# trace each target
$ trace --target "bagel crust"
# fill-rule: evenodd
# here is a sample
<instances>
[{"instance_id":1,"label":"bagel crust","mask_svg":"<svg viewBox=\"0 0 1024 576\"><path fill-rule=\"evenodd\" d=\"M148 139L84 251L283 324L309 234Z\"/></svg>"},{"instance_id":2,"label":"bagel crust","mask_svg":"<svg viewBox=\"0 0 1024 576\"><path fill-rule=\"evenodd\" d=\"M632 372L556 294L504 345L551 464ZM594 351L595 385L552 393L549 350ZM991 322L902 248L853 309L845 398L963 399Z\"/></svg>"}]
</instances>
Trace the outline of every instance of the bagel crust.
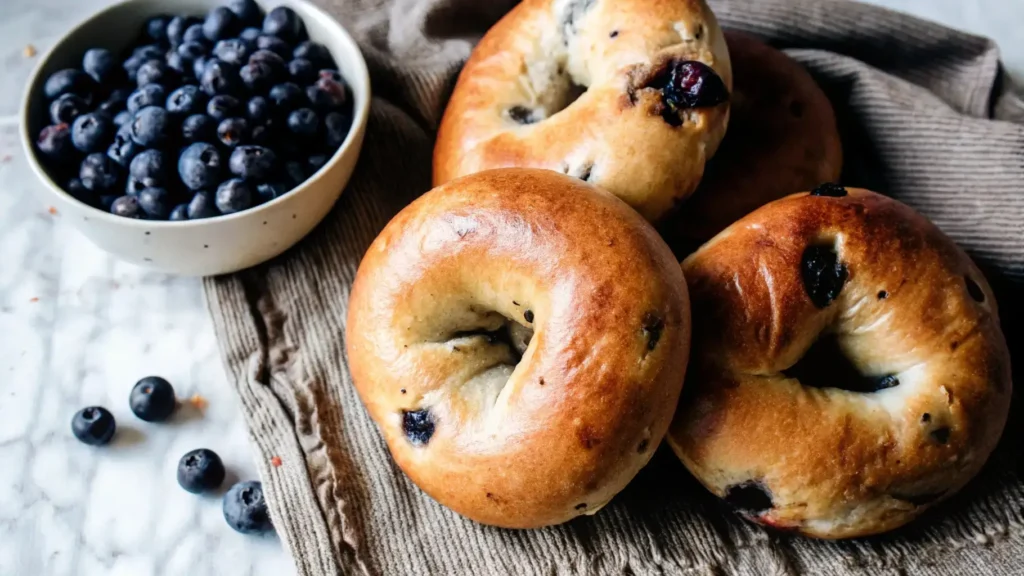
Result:
<instances>
[{"instance_id":1,"label":"bagel crust","mask_svg":"<svg viewBox=\"0 0 1024 576\"><path fill-rule=\"evenodd\" d=\"M434 152L434 186L483 169L515 166L541 168L565 173L606 189L627 202L648 219L654 222L691 194L700 182L706 160L713 156L727 128L732 75L725 40L715 18L703 0L524 0L490 29L472 53L460 75L440 125ZM671 93L672 82L687 66L700 72L685 81L696 100L680 105Z\"/></svg>"},{"instance_id":2,"label":"bagel crust","mask_svg":"<svg viewBox=\"0 0 1024 576\"><path fill-rule=\"evenodd\" d=\"M646 221L614 196L570 177L545 170L507 169L479 172L430 191L403 210L387 225L365 254L351 292L346 338L349 365L360 397L381 431L398 466L429 495L460 514L485 524L521 528L555 524L599 510L648 462L671 421L686 368L689 346L689 306L682 272L669 249Z\"/></svg>"},{"instance_id":3,"label":"bagel crust","mask_svg":"<svg viewBox=\"0 0 1024 576\"><path fill-rule=\"evenodd\" d=\"M764 524L822 538L867 536L899 527L959 490L978 472L994 448L1006 422L1011 393L1009 358L990 287L966 254L928 220L901 203L870 191L826 185L813 192L792 195L764 206L727 228L682 263L693 301L695 346L684 394L668 436L669 443L691 472L712 492L737 506L747 517ZM841 356L808 350L834 341Z\"/></svg>"}]
</instances>

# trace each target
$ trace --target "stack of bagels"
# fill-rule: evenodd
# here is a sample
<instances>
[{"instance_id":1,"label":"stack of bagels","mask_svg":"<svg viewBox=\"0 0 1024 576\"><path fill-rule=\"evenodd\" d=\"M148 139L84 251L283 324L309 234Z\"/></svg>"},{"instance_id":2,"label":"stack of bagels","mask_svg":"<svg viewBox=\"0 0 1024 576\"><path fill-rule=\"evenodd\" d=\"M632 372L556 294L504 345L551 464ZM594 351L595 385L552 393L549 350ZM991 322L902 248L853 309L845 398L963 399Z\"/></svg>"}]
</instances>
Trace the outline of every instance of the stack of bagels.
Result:
<instances>
[{"instance_id":1,"label":"stack of bagels","mask_svg":"<svg viewBox=\"0 0 1024 576\"><path fill-rule=\"evenodd\" d=\"M752 521L817 537L842 538L874 534L901 526L962 488L982 467L1002 434L1011 392L1008 354L991 288L966 254L924 217L886 195L841 185L842 150L832 105L806 70L781 52L747 35L722 31L703 0L523 0L484 36L461 72L438 133L434 157L434 188L400 212L367 250L351 291L346 339L348 361L358 392L402 470L436 501L477 522L512 528L541 527L599 511L646 465L663 439L700 483Z\"/></svg>"}]
</instances>

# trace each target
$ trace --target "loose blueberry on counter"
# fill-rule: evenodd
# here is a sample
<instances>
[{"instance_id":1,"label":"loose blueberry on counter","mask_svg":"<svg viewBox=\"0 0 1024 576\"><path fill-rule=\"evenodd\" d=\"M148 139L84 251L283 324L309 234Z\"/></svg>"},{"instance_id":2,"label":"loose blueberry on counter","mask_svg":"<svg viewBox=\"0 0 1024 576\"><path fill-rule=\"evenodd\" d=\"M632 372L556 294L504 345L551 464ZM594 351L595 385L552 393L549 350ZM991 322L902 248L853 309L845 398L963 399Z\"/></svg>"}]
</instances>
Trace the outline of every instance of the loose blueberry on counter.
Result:
<instances>
[{"instance_id":1,"label":"loose blueberry on counter","mask_svg":"<svg viewBox=\"0 0 1024 576\"><path fill-rule=\"evenodd\" d=\"M261 181L270 177L276 169L276 155L269 149L261 146L243 145L234 149L229 158L229 171L240 178L250 181Z\"/></svg>"},{"instance_id":2,"label":"loose blueberry on counter","mask_svg":"<svg viewBox=\"0 0 1024 576\"><path fill-rule=\"evenodd\" d=\"M209 117L218 122L222 121L230 117L234 117L239 114L241 104L238 99L233 96L223 94L212 97L207 104L206 108L206 112Z\"/></svg>"},{"instance_id":3,"label":"loose blueberry on counter","mask_svg":"<svg viewBox=\"0 0 1024 576\"><path fill-rule=\"evenodd\" d=\"M278 113L288 113L297 108L305 104L307 101L305 94L299 86L291 82L286 82L275 86L268 92L268 99Z\"/></svg>"},{"instance_id":4,"label":"loose blueberry on counter","mask_svg":"<svg viewBox=\"0 0 1024 576\"><path fill-rule=\"evenodd\" d=\"M288 116L287 124L289 131L299 137L315 136L319 128L319 118L315 111L308 108L301 108L294 111Z\"/></svg>"},{"instance_id":5,"label":"loose blueberry on counter","mask_svg":"<svg viewBox=\"0 0 1024 576\"><path fill-rule=\"evenodd\" d=\"M135 76L137 86L141 87L150 84L168 85L177 84L174 70L168 67L162 55L160 59L155 59L144 62L138 69Z\"/></svg>"},{"instance_id":6,"label":"loose blueberry on counter","mask_svg":"<svg viewBox=\"0 0 1024 576\"><path fill-rule=\"evenodd\" d=\"M348 101L347 90L343 84L335 81L329 77L321 76L313 86L309 86L306 91L309 100L315 108L324 111L334 109L340 109L344 107Z\"/></svg>"},{"instance_id":7,"label":"loose blueberry on counter","mask_svg":"<svg viewBox=\"0 0 1024 576\"><path fill-rule=\"evenodd\" d=\"M212 450L201 448L189 452L182 456L179 462L177 470L177 481L182 488L190 493L197 494L218 488L222 483L225 477L225 468L219 456Z\"/></svg>"},{"instance_id":8,"label":"loose blueberry on counter","mask_svg":"<svg viewBox=\"0 0 1024 576\"><path fill-rule=\"evenodd\" d=\"M333 151L342 145L347 136L351 126L351 119L348 115L337 112L330 112L325 116L324 121L325 144L328 149Z\"/></svg>"},{"instance_id":9,"label":"loose blueberry on counter","mask_svg":"<svg viewBox=\"0 0 1024 576\"><path fill-rule=\"evenodd\" d=\"M176 405L175 393L172 386L166 379L156 376L149 376L138 381L132 389L129 400L130 407L133 413L141 419L150 422L158 422L166 420L174 410Z\"/></svg>"},{"instance_id":10,"label":"loose blueberry on counter","mask_svg":"<svg viewBox=\"0 0 1024 576\"><path fill-rule=\"evenodd\" d=\"M163 152L157 149L148 149L136 155L131 161L129 168L129 175L147 187L162 186L167 180L168 172L167 161Z\"/></svg>"},{"instance_id":11,"label":"loose blueberry on counter","mask_svg":"<svg viewBox=\"0 0 1024 576\"><path fill-rule=\"evenodd\" d=\"M222 162L219 152L213 145L203 142L198 142L190 145L181 153L178 163L179 176L186 187L192 190L197 191L214 187L220 180Z\"/></svg>"},{"instance_id":12,"label":"loose blueberry on counter","mask_svg":"<svg viewBox=\"0 0 1024 576\"><path fill-rule=\"evenodd\" d=\"M114 200L110 207L110 212L115 215L128 218L141 219L143 214L139 205L137 198L133 196L121 196Z\"/></svg>"},{"instance_id":13,"label":"loose blueberry on counter","mask_svg":"<svg viewBox=\"0 0 1024 576\"><path fill-rule=\"evenodd\" d=\"M201 88L210 96L233 93L237 92L240 84L239 73L238 68L214 58L206 60L199 80Z\"/></svg>"},{"instance_id":14,"label":"loose blueberry on counter","mask_svg":"<svg viewBox=\"0 0 1024 576\"><path fill-rule=\"evenodd\" d=\"M182 40L180 45L178 45L179 53L181 53L180 47L185 44L192 43L202 45L206 43L207 41L203 32L203 27L201 23L193 24L186 29L182 36ZM186 53L181 55L186 56Z\"/></svg>"},{"instance_id":15,"label":"loose blueberry on counter","mask_svg":"<svg viewBox=\"0 0 1024 576\"><path fill-rule=\"evenodd\" d=\"M136 197L146 188L146 185L139 181L131 177L128 177L126 182L125 191L125 195Z\"/></svg>"},{"instance_id":16,"label":"loose blueberry on counter","mask_svg":"<svg viewBox=\"0 0 1024 576\"><path fill-rule=\"evenodd\" d=\"M246 63L251 51L249 45L242 40L237 38L227 38L217 42L212 52L215 57L229 64L236 66L241 66Z\"/></svg>"},{"instance_id":17,"label":"loose blueberry on counter","mask_svg":"<svg viewBox=\"0 0 1024 576\"><path fill-rule=\"evenodd\" d=\"M88 111L88 104L80 97L73 94L64 94L52 102L49 108L51 122L54 124L69 123L73 122L78 117Z\"/></svg>"},{"instance_id":18,"label":"loose blueberry on counter","mask_svg":"<svg viewBox=\"0 0 1024 576\"><path fill-rule=\"evenodd\" d=\"M256 61L247 64L240 69L239 76L244 84L250 91L255 93L264 92L273 85L278 76L271 65L265 62Z\"/></svg>"},{"instance_id":19,"label":"loose blueberry on counter","mask_svg":"<svg viewBox=\"0 0 1024 576\"><path fill-rule=\"evenodd\" d=\"M162 144L168 137L170 120L165 109L155 106L148 106L139 110L129 124L132 139L141 146L148 147Z\"/></svg>"},{"instance_id":20,"label":"loose blueberry on counter","mask_svg":"<svg viewBox=\"0 0 1024 576\"><path fill-rule=\"evenodd\" d=\"M99 193L112 191L117 185L120 179L120 171L118 165L111 159L103 153L98 152L90 154L84 158L80 166L79 177L85 187L89 190Z\"/></svg>"},{"instance_id":21,"label":"loose blueberry on counter","mask_svg":"<svg viewBox=\"0 0 1024 576\"><path fill-rule=\"evenodd\" d=\"M200 23L199 19L191 16L176 16L170 20L166 28L166 36L170 46L175 47L182 43L186 31L192 26Z\"/></svg>"},{"instance_id":22,"label":"loose blueberry on counter","mask_svg":"<svg viewBox=\"0 0 1024 576\"><path fill-rule=\"evenodd\" d=\"M225 147L232 148L246 140L249 136L249 125L246 119L238 117L233 117L221 121L217 129L217 135L219 140Z\"/></svg>"},{"instance_id":23,"label":"loose blueberry on counter","mask_svg":"<svg viewBox=\"0 0 1024 576\"><path fill-rule=\"evenodd\" d=\"M252 534L269 531L273 529L268 508L263 494L261 482L256 481L239 482L231 487L224 496L222 509L225 520L236 531L246 534Z\"/></svg>"},{"instance_id":24,"label":"loose blueberry on counter","mask_svg":"<svg viewBox=\"0 0 1024 576\"><path fill-rule=\"evenodd\" d=\"M89 113L78 117L72 125L71 136L72 142L77 149L86 153L98 151L107 147L111 141L114 134L113 120L104 115L95 113Z\"/></svg>"},{"instance_id":25,"label":"loose blueberry on counter","mask_svg":"<svg viewBox=\"0 0 1024 576\"><path fill-rule=\"evenodd\" d=\"M165 106L167 111L171 114L181 116L186 116L201 113L206 100L206 96L196 85L186 85L176 89L167 97Z\"/></svg>"},{"instance_id":26,"label":"loose blueberry on counter","mask_svg":"<svg viewBox=\"0 0 1024 576\"><path fill-rule=\"evenodd\" d=\"M309 61L319 68L325 68L330 67L333 63L333 59L330 53L325 46L319 43L311 41L305 41L298 44L293 50L292 57L296 59L305 59Z\"/></svg>"},{"instance_id":27,"label":"loose blueberry on counter","mask_svg":"<svg viewBox=\"0 0 1024 576\"><path fill-rule=\"evenodd\" d=\"M118 80L118 75L120 71L113 53L108 50L101 48L94 48L85 52L83 59L82 68L96 83L103 84L109 83Z\"/></svg>"},{"instance_id":28,"label":"loose blueberry on counter","mask_svg":"<svg viewBox=\"0 0 1024 576\"><path fill-rule=\"evenodd\" d=\"M288 70L292 81L299 84L311 84L315 82L317 78L317 69L309 60L297 58L288 62Z\"/></svg>"},{"instance_id":29,"label":"loose blueberry on counter","mask_svg":"<svg viewBox=\"0 0 1024 576\"><path fill-rule=\"evenodd\" d=\"M264 19L263 24L263 33L278 37L287 42L294 43L303 40L305 35L302 21L298 15L290 8L280 6L271 10Z\"/></svg>"},{"instance_id":30,"label":"loose blueberry on counter","mask_svg":"<svg viewBox=\"0 0 1024 576\"><path fill-rule=\"evenodd\" d=\"M226 214L238 212L252 207L253 203L253 194L248 184L244 181L238 178L232 178L221 183L216 192L215 201L216 206L221 213Z\"/></svg>"},{"instance_id":31,"label":"loose blueberry on counter","mask_svg":"<svg viewBox=\"0 0 1024 576\"><path fill-rule=\"evenodd\" d=\"M134 115L141 109L148 106L163 106L167 100L166 92L163 86L156 84L149 84L135 90L128 96L126 105L127 111Z\"/></svg>"},{"instance_id":32,"label":"loose blueberry on counter","mask_svg":"<svg viewBox=\"0 0 1024 576\"><path fill-rule=\"evenodd\" d=\"M205 191L195 193L188 205L187 214L189 219L200 219L214 217L220 215L220 213L216 206L213 194Z\"/></svg>"},{"instance_id":33,"label":"loose blueberry on counter","mask_svg":"<svg viewBox=\"0 0 1024 576\"><path fill-rule=\"evenodd\" d=\"M257 124L265 123L270 117L271 110L269 101L264 96L253 96L247 103L246 107L248 119Z\"/></svg>"},{"instance_id":34,"label":"loose blueberry on counter","mask_svg":"<svg viewBox=\"0 0 1024 576\"><path fill-rule=\"evenodd\" d=\"M279 183L261 183L256 187L257 196L259 203L265 203L284 195L289 189L285 184Z\"/></svg>"},{"instance_id":35,"label":"loose blueberry on counter","mask_svg":"<svg viewBox=\"0 0 1024 576\"><path fill-rule=\"evenodd\" d=\"M146 215L152 219L158 219L163 220L168 218L172 207L170 194L166 189L157 187L148 187L141 191L138 196L139 205Z\"/></svg>"},{"instance_id":36,"label":"loose blueberry on counter","mask_svg":"<svg viewBox=\"0 0 1024 576\"><path fill-rule=\"evenodd\" d=\"M53 100L65 94L74 94L91 103L96 87L95 81L88 75L80 70L72 69L65 69L54 73L47 79L44 85L44 93L47 99Z\"/></svg>"},{"instance_id":37,"label":"loose blueberry on counter","mask_svg":"<svg viewBox=\"0 0 1024 576\"><path fill-rule=\"evenodd\" d=\"M229 0L228 7L236 16L241 23L247 26L259 26L263 18L262 10L254 0Z\"/></svg>"},{"instance_id":38,"label":"loose blueberry on counter","mask_svg":"<svg viewBox=\"0 0 1024 576\"><path fill-rule=\"evenodd\" d=\"M271 35L261 34L257 38L255 43L257 50L269 51L275 54L283 60L291 57L292 48L288 43L280 38Z\"/></svg>"},{"instance_id":39,"label":"loose blueberry on counter","mask_svg":"<svg viewBox=\"0 0 1024 576\"><path fill-rule=\"evenodd\" d=\"M208 41L212 42L231 37L235 32L239 26L238 18L229 8L221 6L213 9L208 13L203 23L203 31L204 35Z\"/></svg>"},{"instance_id":40,"label":"loose blueberry on counter","mask_svg":"<svg viewBox=\"0 0 1024 576\"><path fill-rule=\"evenodd\" d=\"M131 138L127 130L119 129L115 135L113 143L107 149L107 156L122 167L127 167L140 149Z\"/></svg>"},{"instance_id":41,"label":"loose blueberry on counter","mask_svg":"<svg viewBox=\"0 0 1024 576\"><path fill-rule=\"evenodd\" d=\"M168 25L171 19L170 15L157 15L147 20L144 28L147 38L152 42L160 44L166 43L168 39L167 34Z\"/></svg>"},{"instance_id":42,"label":"loose blueberry on counter","mask_svg":"<svg viewBox=\"0 0 1024 576\"><path fill-rule=\"evenodd\" d=\"M171 211L168 217L168 221L181 221L188 220L188 204L177 204Z\"/></svg>"},{"instance_id":43,"label":"loose blueberry on counter","mask_svg":"<svg viewBox=\"0 0 1024 576\"><path fill-rule=\"evenodd\" d=\"M183 141L187 143L199 142L200 141L213 143L216 138L216 132L217 122L212 118L204 114L194 114L186 118L182 123L182 128L181 132Z\"/></svg>"},{"instance_id":44,"label":"loose blueberry on counter","mask_svg":"<svg viewBox=\"0 0 1024 576\"><path fill-rule=\"evenodd\" d=\"M66 158L71 155L71 151L74 149L71 139L71 130L68 125L64 123L45 127L41 131L36 143L38 150L45 155L54 159L61 159Z\"/></svg>"},{"instance_id":45,"label":"loose blueberry on counter","mask_svg":"<svg viewBox=\"0 0 1024 576\"><path fill-rule=\"evenodd\" d=\"M116 423L112 414L103 407L94 406L82 409L73 416L71 426L74 436L83 443L96 446L107 444L113 436L116 430Z\"/></svg>"}]
</instances>

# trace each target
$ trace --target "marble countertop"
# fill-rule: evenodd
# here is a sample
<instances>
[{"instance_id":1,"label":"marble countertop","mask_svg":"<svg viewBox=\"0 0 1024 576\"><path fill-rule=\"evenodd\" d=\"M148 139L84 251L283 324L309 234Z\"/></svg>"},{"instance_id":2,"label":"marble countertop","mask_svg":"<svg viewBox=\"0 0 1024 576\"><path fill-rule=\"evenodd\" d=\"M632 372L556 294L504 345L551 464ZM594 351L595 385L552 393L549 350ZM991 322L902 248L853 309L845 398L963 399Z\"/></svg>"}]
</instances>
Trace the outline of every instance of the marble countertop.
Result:
<instances>
[{"instance_id":1,"label":"marble countertop","mask_svg":"<svg viewBox=\"0 0 1024 576\"><path fill-rule=\"evenodd\" d=\"M16 114L23 85L38 58L25 55L28 44L41 53L74 24L111 0L2 0L0 8L0 302L0 575L69 575L288 575L295 570L275 536L253 537L235 533L223 522L219 496L196 497L178 488L174 474L178 458L189 449L206 446L221 454L229 470L228 482L256 477L249 443L237 405L217 355L215 340L198 279L167 277L112 260L47 211L32 194L36 183L20 150ZM869 0L995 38L1000 43L1008 69L1018 79L1024 78L1024 39L1017 30L1024 19L1024 3L1011 0ZM187 403L168 424L147 424L130 415L127 394L136 380L151 373L169 378L183 399L199 394L209 403L202 411ZM118 419L119 431L112 447L96 449L79 444L69 432L71 414L90 404L106 405Z\"/></svg>"}]
</instances>

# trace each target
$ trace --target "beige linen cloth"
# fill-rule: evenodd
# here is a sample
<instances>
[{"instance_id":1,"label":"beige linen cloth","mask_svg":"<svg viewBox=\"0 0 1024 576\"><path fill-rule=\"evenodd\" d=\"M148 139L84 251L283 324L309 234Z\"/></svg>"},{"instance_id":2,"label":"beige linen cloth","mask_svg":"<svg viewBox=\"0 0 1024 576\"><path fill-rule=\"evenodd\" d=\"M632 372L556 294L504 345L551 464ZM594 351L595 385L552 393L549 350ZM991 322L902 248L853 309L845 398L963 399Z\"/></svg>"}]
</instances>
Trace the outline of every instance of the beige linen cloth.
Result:
<instances>
[{"instance_id":1,"label":"beige linen cloth","mask_svg":"<svg viewBox=\"0 0 1024 576\"><path fill-rule=\"evenodd\" d=\"M771 532L745 522L707 494L664 446L625 491L597 515L542 530L512 531L477 525L441 507L416 488L392 462L385 445L354 391L346 365L344 331L349 290L363 251L391 216L429 187L433 136L456 76L474 43L512 2L477 0L319 0L358 40L369 64L375 93L363 154L349 186L325 222L296 248L272 262L239 274L207 279L205 286L224 361L239 395L254 444L276 529L302 576L337 574L861 574L1024 574L1024 493L1019 462L1020 432L1015 409L999 450L979 477L959 495L911 525L887 536L840 542L818 541ZM994 43L882 9L840 0L711 0L722 26L757 34L806 65L834 102L843 135L847 169L842 181L893 195L929 216L983 265L997 290L1011 347L1018 348L1024 275L1024 107L1004 86Z\"/></svg>"}]
</instances>

